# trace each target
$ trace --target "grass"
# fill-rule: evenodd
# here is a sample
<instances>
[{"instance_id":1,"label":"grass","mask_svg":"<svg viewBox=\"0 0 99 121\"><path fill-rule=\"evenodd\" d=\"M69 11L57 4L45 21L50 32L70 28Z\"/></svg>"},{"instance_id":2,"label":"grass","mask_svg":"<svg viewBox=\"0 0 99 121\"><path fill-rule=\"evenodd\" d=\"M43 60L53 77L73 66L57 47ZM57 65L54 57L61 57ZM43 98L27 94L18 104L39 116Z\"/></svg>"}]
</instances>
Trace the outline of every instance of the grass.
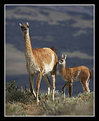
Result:
<instances>
[{"instance_id":1,"label":"grass","mask_svg":"<svg viewBox=\"0 0 99 121\"><path fill-rule=\"evenodd\" d=\"M86 116L86 115L90 116L94 115L93 109L94 105L93 107L94 92L88 93L81 93L79 94L75 97L70 97L72 98L66 97L64 100L63 95L59 94L61 93L57 91L55 93L55 100L53 103L52 98L52 94L48 95L44 93L40 93L39 96L40 101L39 105L36 105L36 101L29 90L25 88L23 89L18 88L15 84L15 81L10 82L12 83L7 83L6 88L6 115L15 116L35 116L39 115L44 116L66 116L70 115L69 116L73 115L77 116L82 115Z\"/></svg>"}]
</instances>

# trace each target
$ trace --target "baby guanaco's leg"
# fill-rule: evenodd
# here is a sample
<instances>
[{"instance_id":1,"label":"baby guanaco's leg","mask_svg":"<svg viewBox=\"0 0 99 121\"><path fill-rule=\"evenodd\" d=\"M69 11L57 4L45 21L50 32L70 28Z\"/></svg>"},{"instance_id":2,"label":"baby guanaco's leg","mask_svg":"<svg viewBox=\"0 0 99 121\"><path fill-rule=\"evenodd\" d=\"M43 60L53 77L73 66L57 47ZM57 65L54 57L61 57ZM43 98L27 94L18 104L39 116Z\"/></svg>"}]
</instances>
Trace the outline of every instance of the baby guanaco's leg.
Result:
<instances>
[{"instance_id":1,"label":"baby guanaco's leg","mask_svg":"<svg viewBox=\"0 0 99 121\"><path fill-rule=\"evenodd\" d=\"M69 83L69 97L73 96L72 95L72 83L73 82Z\"/></svg>"},{"instance_id":2,"label":"baby guanaco's leg","mask_svg":"<svg viewBox=\"0 0 99 121\"><path fill-rule=\"evenodd\" d=\"M65 100L65 89L69 84L69 82L66 82L64 86L62 88L63 93L64 97Z\"/></svg>"},{"instance_id":3,"label":"baby guanaco's leg","mask_svg":"<svg viewBox=\"0 0 99 121\"><path fill-rule=\"evenodd\" d=\"M83 90L84 92L88 92L87 81L88 80L81 80L82 86L83 86Z\"/></svg>"}]
</instances>

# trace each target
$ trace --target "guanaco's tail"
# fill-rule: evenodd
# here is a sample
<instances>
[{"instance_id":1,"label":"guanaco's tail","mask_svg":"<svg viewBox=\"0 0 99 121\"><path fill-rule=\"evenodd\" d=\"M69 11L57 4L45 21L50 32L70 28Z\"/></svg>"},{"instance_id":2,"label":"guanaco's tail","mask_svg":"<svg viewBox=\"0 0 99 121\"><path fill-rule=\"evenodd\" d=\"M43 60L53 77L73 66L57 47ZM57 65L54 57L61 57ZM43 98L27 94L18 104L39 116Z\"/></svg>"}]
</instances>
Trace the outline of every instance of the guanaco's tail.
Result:
<instances>
[{"instance_id":1,"label":"guanaco's tail","mask_svg":"<svg viewBox=\"0 0 99 121\"><path fill-rule=\"evenodd\" d=\"M52 46L50 49L51 49L57 54L56 48Z\"/></svg>"},{"instance_id":2,"label":"guanaco's tail","mask_svg":"<svg viewBox=\"0 0 99 121\"><path fill-rule=\"evenodd\" d=\"M93 72L90 70L89 69L90 75L90 79L92 79Z\"/></svg>"},{"instance_id":3,"label":"guanaco's tail","mask_svg":"<svg viewBox=\"0 0 99 121\"><path fill-rule=\"evenodd\" d=\"M54 65L54 70L55 76L58 68L58 59L57 62L55 66ZM56 53L56 56L57 56L57 52L55 47L53 46L49 48ZM57 58L57 57L56 57L56 58Z\"/></svg>"}]
</instances>

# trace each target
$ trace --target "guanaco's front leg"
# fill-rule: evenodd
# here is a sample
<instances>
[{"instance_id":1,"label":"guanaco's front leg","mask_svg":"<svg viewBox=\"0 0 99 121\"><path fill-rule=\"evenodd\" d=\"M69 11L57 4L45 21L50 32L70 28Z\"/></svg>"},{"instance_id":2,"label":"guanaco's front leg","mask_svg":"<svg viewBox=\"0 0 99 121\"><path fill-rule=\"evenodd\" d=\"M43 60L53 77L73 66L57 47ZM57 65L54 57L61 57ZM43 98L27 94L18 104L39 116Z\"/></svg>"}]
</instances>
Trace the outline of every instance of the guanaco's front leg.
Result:
<instances>
[{"instance_id":1,"label":"guanaco's front leg","mask_svg":"<svg viewBox=\"0 0 99 121\"><path fill-rule=\"evenodd\" d=\"M32 82L33 94L36 99L36 95L34 89L34 75L30 75L32 76Z\"/></svg>"},{"instance_id":2,"label":"guanaco's front leg","mask_svg":"<svg viewBox=\"0 0 99 121\"><path fill-rule=\"evenodd\" d=\"M34 80L31 79L33 79L33 75L29 74L29 78L30 90L34 97L36 98L36 95L34 89Z\"/></svg>"},{"instance_id":3,"label":"guanaco's front leg","mask_svg":"<svg viewBox=\"0 0 99 121\"><path fill-rule=\"evenodd\" d=\"M66 82L66 83L62 88L63 93L64 97L65 100L65 89L69 84L69 82Z\"/></svg>"}]
</instances>

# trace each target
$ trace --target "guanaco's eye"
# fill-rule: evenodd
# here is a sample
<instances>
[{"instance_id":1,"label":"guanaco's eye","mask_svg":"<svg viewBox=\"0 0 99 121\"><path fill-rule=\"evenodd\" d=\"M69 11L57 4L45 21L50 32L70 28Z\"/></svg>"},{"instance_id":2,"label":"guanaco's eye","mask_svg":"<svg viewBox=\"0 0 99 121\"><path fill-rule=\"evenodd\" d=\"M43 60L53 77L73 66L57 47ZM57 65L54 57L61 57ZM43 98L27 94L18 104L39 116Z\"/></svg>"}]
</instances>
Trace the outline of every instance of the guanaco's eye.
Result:
<instances>
[{"instance_id":1,"label":"guanaco's eye","mask_svg":"<svg viewBox=\"0 0 99 121\"><path fill-rule=\"evenodd\" d=\"M63 60L60 60L61 63L63 63Z\"/></svg>"},{"instance_id":2,"label":"guanaco's eye","mask_svg":"<svg viewBox=\"0 0 99 121\"><path fill-rule=\"evenodd\" d=\"M25 27L21 26L22 29L25 29L23 28Z\"/></svg>"},{"instance_id":3,"label":"guanaco's eye","mask_svg":"<svg viewBox=\"0 0 99 121\"><path fill-rule=\"evenodd\" d=\"M63 60L61 60L61 63L63 63Z\"/></svg>"},{"instance_id":4,"label":"guanaco's eye","mask_svg":"<svg viewBox=\"0 0 99 121\"><path fill-rule=\"evenodd\" d=\"M26 30L26 28L22 26L21 28L22 30Z\"/></svg>"}]
</instances>

